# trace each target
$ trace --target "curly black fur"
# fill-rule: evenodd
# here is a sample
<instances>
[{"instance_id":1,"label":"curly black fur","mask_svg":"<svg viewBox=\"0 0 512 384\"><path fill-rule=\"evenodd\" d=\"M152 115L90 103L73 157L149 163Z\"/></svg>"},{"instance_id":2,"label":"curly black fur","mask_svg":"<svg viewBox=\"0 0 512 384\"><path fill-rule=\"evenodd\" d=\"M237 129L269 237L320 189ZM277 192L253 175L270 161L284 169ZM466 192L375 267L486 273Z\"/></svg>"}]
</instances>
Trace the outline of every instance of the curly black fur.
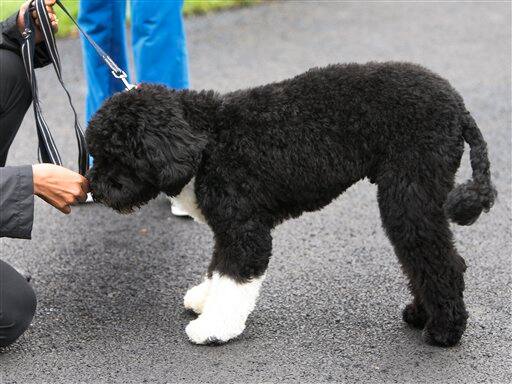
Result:
<instances>
[{"instance_id":1,"label":"curly black fur","mask_svg":"<svg viewBox=\"0 0 512 384\"><path fill-rule=\"evenodd\" d=\"M160 190L174 196L194 177L198 204L215 235L215 248L209 272L216 271L241 281L264 274L271 254L271 229L284 220L323 207L356 182L366 177L378 186L378 200L384 228L409 279L415 302L404 311L404 320L424 330L425 340L436 345L448 346L456 344L465 330L467 315L463 300L465 262L455 250L447 216L459 224L469 224L492 205L496 194L491 182L485 142L457 92L443 79L422 67L406 63L367 63L330 66L311 70L289 80L221 95L211 91L174 91L158 85L143 85L137 89L115 95L105 103L91 121L87 133L88 146L96 161L89 177L95 198L120 211L129 211L155 197ZM454 179L464 148L464 140L470 144L473 180L454 189Z\"/></svg>"}]
</instances>

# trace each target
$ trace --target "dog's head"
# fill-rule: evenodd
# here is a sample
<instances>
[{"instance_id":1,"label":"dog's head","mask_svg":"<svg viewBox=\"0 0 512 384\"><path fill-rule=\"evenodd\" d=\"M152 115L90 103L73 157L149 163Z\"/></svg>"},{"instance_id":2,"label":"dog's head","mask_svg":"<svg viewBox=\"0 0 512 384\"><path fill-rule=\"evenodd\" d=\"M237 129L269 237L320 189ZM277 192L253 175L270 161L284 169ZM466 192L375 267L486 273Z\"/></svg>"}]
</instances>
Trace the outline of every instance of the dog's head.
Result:
<instances>
[{"instance_id":1,"label":"dog's head","mask_svg":"<svg viewBox=\"0 0 512 384\"><path fill-rule=\"evenodd\" d=\"M155 197L161 190L172 197L178 194L194 175L200 162L202 152L207 142L206 135L191 128L184 119L178 92L159 85L144 84L135 89L116 94L107 100L91 119L86 132L87 146L95 161L89 175L91 189L94 199L122 212L131 212L134 207L139 207Z\"/></svg>"}]
</instances>

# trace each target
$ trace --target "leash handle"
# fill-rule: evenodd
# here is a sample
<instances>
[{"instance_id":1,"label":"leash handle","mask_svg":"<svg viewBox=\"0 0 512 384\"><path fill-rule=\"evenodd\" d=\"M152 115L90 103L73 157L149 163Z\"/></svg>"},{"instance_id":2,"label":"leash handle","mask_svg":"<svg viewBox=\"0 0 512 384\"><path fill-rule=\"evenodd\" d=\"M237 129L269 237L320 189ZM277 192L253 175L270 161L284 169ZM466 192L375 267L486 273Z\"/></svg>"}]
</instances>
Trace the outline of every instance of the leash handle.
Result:
<instances>
[{"instance_id":1,"label":"leash handle","mask_svg":"<svg viewBox=\"0 0 512 384\"><path fill-rule=\"evenodd\" d=\"M43 116L38 94L37 82L34 69L35 37L36 26L30 14L35 8L40 24L40 29L58 79L65 92L74 115L74 127L78 145L78 166L80 175L86 175L88 168L88 156L84 134L79 122L77 114L72 102L71 96L63 81L60 59L57 48L54 35L51 26L51 22L46 9L44 0L33 0L33 6L28 7L24 15L25 29L22 34L24 40L21 49L25 69L32 91L33 105L39 144L39 160L43 162L52 163L58 165L62 165L62 160L50 130Z\"/></svg>"},{"instance_id":2,"label":"leash handle","mask_svg":"<svg viewBox=\"0 0 512 384\"><path fill-rule=\"evenodd\" d=\"M115 78L120 79L123 83L126 90L130 90L136 87L127 81L127 75L115 62L89 35L82 29L78 23L72 16L64 6L60 0L56 0L56 3L62 10L72 21L80 32L94 49L100 57L110 69L112 74Z\"/></svg>"}]
</instances>

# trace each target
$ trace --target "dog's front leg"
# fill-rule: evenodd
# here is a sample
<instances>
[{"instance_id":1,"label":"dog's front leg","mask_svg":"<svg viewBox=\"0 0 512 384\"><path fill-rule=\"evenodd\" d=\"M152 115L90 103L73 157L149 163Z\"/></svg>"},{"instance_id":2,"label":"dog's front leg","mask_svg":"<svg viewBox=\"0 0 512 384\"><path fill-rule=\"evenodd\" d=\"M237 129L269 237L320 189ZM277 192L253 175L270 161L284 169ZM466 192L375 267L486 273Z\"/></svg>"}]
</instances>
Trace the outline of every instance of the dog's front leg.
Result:
<instances>
[{"instance_id":1,"label":"dog's front leg","mask_svg":"<svg viewBox=\"0 0 512 384\"><path fill-rule=\"evenodd\" d=\"M255 306L271 253L271 241L270 228L258 223L251 222L240 226L231 226L227 231L215 232L216 246L208 274L208 278L201 284L191 289L184 298L185 306L200 314L198 318L190 322L186 328L186 332L190 340L196 344L223 343L241 334L245 328L246 321Z\"/></svg>"},{"instance_id":2,"label":"dog's front leg","mask_svg":"<svg viewBox=\"0 0 512 384\"><path fill-rule=\"evenodd\" d=\"M205 302L211 287L211 278L207 276L201 283L193 287L188 290L184 297L183 303L185 308L194 312L199 315L202 313Z\"/></svg>"}]
</instances>

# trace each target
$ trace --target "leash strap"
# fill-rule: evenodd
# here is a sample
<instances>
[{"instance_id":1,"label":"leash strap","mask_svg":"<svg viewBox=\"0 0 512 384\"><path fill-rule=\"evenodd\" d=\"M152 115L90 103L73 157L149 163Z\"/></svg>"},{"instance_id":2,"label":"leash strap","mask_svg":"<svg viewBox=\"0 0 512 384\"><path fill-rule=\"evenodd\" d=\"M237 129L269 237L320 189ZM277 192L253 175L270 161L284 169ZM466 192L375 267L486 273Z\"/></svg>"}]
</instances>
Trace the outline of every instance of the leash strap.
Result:
<instances>
[{"instance_id":1,"label":"leash strap","mask_svg":"<svg viewBox=\"0 0 512 384\"><path fill-rule=\"evenodd\" d=\"M22 34L24 41L22 44L22 54L25 70L32 88L33 105L36 123L39 145L39 158L42 162L62 165L62 160L49 128L43 116L38 94L37 82L34 69L35 35L36 27L34 21L30 15L34 9L37 13L40 23L40 29L58 79L61 85L65 91L74 115L74 127L78 145L78 159L79 173L84 176L88 169L88 156L84 134L79 122L77 114L72 102L71 97L63 81L60 59L51 26L51 22L46 9L44 0L33 0L33 6L28 8L24 15L25 29ZM62 7L59 0L57 3Z\"/></svg>"},{"instance_id":2,"label":"leash strap","mask_svg":"<svg viewBox=\"0 0 512 384\"><path fill-rule=\"evenodd\" d=\"M56 2L63 11L72 21L80 32L91 45L100 57L110 69L112 74L115 78L120 79L123 83L126 90L130 90L136 87L135 85L129 83L127 79L127 75L94 40L81 28L77 22L63 5L60 0L56 0Z\"/></svg>"}]
</instances>

